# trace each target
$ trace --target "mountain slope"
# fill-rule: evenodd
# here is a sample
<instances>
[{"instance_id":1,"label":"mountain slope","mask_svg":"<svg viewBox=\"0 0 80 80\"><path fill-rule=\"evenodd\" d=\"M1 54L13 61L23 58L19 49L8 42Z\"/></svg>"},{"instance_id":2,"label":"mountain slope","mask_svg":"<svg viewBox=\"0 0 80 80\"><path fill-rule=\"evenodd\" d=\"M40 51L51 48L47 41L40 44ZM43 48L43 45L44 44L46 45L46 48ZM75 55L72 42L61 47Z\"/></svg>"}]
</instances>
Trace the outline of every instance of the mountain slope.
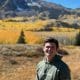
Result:
<instances>
[{"instance_id":1,"label":"mountain slope","mask_svg":"<svg viewBox=\"0 0 80 80\"><path fill-rule=\"evenodd\" d=\"M42 0L2 0L0 4L0 15L1 13L3 17L3 14L6 18L6 14L8 16L9 15L10 16L11 14L11 17L16 16L26 16L29 15L27 16L37 15L41 13L42 14L49 17L49 18L53 18L57 19L60 15L69 14L70 14L70 10L60 5L58 5L54 3L47 2Z\"/></svg>"}]
</instances>

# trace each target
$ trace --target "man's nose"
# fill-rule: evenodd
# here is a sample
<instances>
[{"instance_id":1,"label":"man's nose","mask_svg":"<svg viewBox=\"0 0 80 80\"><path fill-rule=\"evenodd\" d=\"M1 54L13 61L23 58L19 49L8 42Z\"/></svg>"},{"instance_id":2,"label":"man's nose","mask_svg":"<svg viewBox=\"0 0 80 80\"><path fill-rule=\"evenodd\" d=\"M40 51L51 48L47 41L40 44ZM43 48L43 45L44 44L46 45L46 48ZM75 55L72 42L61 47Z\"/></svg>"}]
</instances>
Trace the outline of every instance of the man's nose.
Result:
<instances>
[{"instance_id":1,"label":"man's nose","mask_svg":"<svg viewBox=\"0 0 80 80\"><path fill-rule=\"evenodd\" d=\"M51 48L48 48L48 50L51 50Z\"/></svg>"}]
</instances>

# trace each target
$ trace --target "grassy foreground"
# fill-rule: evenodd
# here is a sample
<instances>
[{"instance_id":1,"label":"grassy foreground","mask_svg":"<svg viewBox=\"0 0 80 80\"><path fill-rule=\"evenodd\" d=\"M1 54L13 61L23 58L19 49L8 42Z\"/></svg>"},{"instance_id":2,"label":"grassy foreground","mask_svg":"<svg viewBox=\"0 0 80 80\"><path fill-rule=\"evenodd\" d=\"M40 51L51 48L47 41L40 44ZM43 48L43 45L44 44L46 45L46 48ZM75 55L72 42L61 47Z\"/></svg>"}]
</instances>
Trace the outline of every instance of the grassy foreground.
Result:
<instances>
[{"instance_id":1,"label":"grassy foreground","mask_svg":"<svg viewBox=\"0 0 80 80\"><path fill-rule=\"evenodd\" d=\"M39 55L40 53L38 55L36 54L35 56L23 55L13 55L1 54L1 51L0 54L0 80L35 80L36 68L37 63L44 57ZM61 48L65 50L70 54L68 55L63 57L62 60L67 63L71 71L71 74L72 80L79 80L80 78L80 47L70 46L61 46ZM32 55L34 54L29 51L28 52L30 53L26 53ZM38 51L36 52L37 54L38 52ZM35 51L35 49L33 50Z\"/></svg>"}]
</instances>

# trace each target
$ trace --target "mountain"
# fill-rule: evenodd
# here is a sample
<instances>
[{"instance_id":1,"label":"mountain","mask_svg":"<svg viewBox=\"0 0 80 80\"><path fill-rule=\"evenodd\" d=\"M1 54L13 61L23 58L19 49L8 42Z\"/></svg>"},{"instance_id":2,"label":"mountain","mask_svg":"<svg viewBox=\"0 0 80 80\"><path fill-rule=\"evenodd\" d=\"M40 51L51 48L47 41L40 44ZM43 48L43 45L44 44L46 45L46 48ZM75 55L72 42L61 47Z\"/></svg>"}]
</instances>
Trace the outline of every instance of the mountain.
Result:
<instances>
[{"instance_id":1,"label":"mountain","mask_svg":"<svg viewBox=\"0 0 80 80\"><path fill-rule=\"evenodd\" d=\"M48 2L45 0L0 0L0 19L6 18L9 17L24 16L25 17L26 16L30 17L31 16L37 16L41 19L49 18L50 19L56 19L63 20L63 22L65 18L65 21L70 21L67 19L70 19L71 15L73 17L73 21L74 23L75 16L80 17L80 8L76 9L71 9L61 6L61 5L49 2Z\"/></svg>"},{"instance_id":2,"label":"mountain","mask_svg":"<svg viewBox=\"0 0 80 80\"><path fill-rule=\"evenodd\" d=\"M53 3L48 2L41 0L0 0L0 14L3 19L3 17L7 17L12 16L10 17L17 16L31 16L40 14L42 16L48 16L49 18L53 18L57 19L60 15L68 14L72 13L70 11L70 9L68 9L60 5Z\"/></svg>"}]
</instances>

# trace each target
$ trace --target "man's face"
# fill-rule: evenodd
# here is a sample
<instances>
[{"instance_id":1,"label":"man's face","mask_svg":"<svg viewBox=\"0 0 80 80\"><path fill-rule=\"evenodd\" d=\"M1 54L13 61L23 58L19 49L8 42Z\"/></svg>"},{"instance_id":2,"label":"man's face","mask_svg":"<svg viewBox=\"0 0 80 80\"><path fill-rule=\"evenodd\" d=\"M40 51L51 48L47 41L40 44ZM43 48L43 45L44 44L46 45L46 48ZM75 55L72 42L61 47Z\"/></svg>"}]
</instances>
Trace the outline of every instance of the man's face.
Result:
<instances>
[{"instance_id":1,"label":"man's face","mask_svg":"<svg viewBox=\"0 0 80 80\"><path fill-rule=\"evenodd\" d=\"M45 43L43 50L45 55L48 59L51 59L56 55L57 51L56 44L54 43Z\"/></svg>"}]
</instances>

